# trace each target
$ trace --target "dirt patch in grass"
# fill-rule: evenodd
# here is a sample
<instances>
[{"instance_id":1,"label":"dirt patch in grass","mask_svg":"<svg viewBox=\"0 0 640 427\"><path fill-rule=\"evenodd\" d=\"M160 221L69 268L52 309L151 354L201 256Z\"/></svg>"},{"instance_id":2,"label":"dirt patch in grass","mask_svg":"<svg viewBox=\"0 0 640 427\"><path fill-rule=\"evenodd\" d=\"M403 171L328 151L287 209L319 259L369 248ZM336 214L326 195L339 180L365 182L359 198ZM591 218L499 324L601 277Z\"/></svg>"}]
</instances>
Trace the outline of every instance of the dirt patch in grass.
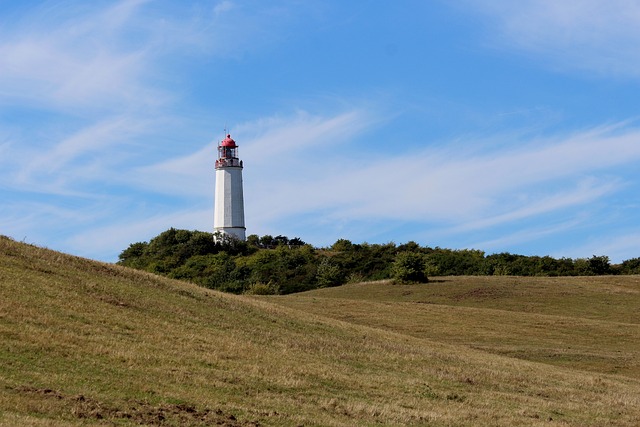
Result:
<instances>
[{"instance_id":1,"label":"dirt patch in grass","mask_svg":"<svg viewBox=\"0 0 640 427\"><path fill-rule=\"evenodd\" d=\"M61 405L73 418L115 421L127 420L135 424L155 426L186 426L191 427L206 426L247 427L261 425L257 422L252 421L246 422L237 420L234 415L226 413L219 409L204 408L200 409L193 405L186 403L165 403L154 405L144 401L128 401L119 407L109 405L92 398L81 395L69 396L52 389L23 386L14 388L15 392L37 396L43 399L52 399L60 401Z\"/></svg>"},{"instance_id":2,"label":"dirt patch in grass","mask_svg":"<svg viewBox=\"0 0 640 427\"><path fill-rule=\"evenodd\" d=\"M499 299L511 296L511 293L507 290L503 288L489 287L477 287L469 290L452 296L452 300L457 302L471 299L472 300L482 300Z\"/></svg>"}]
</instances>

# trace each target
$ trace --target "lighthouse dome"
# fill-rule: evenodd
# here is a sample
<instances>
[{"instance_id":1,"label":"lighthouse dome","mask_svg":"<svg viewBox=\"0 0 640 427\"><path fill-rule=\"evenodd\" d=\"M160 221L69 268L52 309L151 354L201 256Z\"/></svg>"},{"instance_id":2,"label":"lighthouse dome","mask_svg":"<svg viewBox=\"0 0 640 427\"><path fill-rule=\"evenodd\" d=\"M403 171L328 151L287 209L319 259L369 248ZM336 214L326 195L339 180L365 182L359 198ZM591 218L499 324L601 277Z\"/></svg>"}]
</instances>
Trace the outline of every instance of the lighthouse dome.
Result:
<instances>
[{"instance_id":1,"label":"lighthouse dome","mask_svg":"<svg viewBox=\"0 0 640 427\"><path fill-rule=\"evenodd\" d=\"M229 133L223 141L222 141L220 145L223 147L228 147L233 148L237 147L237 146L235 142L231 137Z\"/></svg>"}]
</instances>

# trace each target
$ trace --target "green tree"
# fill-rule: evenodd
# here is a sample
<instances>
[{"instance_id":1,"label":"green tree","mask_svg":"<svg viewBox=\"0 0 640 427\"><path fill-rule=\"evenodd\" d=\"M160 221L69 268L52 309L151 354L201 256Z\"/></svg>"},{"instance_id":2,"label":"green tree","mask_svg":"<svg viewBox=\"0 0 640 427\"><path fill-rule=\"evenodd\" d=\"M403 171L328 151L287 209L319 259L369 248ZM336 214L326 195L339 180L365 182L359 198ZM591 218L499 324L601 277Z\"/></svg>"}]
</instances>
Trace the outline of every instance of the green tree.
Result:
<instances>
[{"instance_id":1,"label":"green tree","mask_svg":"<svg viewBox=\"0 0 640 427\"><path fill-rule=\"evenodd\" d=\"M303 246L307 244L304 241L297 237L295 237L289 240L289 245L292 246Z\"/></svg>"},{"instance_id":2,"label":"green tree","mask_svg":"<svg viewBox=\"0 0 640 427\"><path fill-rule=\"evenodd\" d=\"M240 283L237 282L235 272L236 266L231 256L225 252L220 252L216 254L202 255L197 255L190 258L182 265L169 273L169 277L184 280L188 280L211 289L218 289L241 288Z\"/></svg>"},{"instance_id":3,"label":"green tree","mask_svg":"<svg viewBox=\"0 0 640 427\"><path fill-rule=\"evenodd\" d=\"M320 262L317 268L316 281L318 287L325 287L336 286L342 284L344 279L343 275L339 266L331 261L329 257L323 257Z\"/></svg>"},{"instance_id":4,"label":"green tree","mask_svg":"<svg viewBox=\"0 0 640 427\"><path fill-rule=\"evenodd\" d=\"M334 251L349 251L353 249L353 245L352 242L346 239L338 239L330 248Z\"/></svg>"},{"instance_id":5,"label":"green tree","mask_svg":"<svg viewBox=\"0 0 640 427\"><path fill-rule=\"evenodd\" d=\"M265 235L260 238L260 242L261 246L266 247L270 247L275 245L275 242L273 236L269 235Z\"/></svg>"},{"instance_id":6,"label":"green tree","mask_svg":"<svg viewBox=\"0 0 640 427\"><path fill-rule=\"evenodd\" d=\"M391 269L393 278L399 282L414 282L423 283L429 281L425 274L425 270L426 262L425 257L421 254L413 252L399 252L396 256Z\"/></svg>"},{"instance_id":7,"label":"green tree","mask_svg":"<svg viewBox=\"0 0 640 427\"><path fill-rule=\"evenodd\" d=\"M624 274L640 274L640 258L634 258L627 260L623 261L620 267L621 267L621 273Z\"/></svg>"},{"instance_id":8,"label":"green tree","mask_svg":"<svg viewBox=\"0 0 640 427\"><path fill-rule=\"evenodd\" d=\"M132 244L126 249L120 253L119 258L118 264L120 264L129 267L141 269L147 265L147 261L143 258L146 250L149 244L145 242L138 242Z\"/></svg>"},{"instance_id":9,"label":"green tree","mask_svg":"<svg viewBox=\"0 0 640 427\"><path fill-rule=\"evenodd\" d=\"M421 252L423 250L422 249L419 245L419 244L414 241L409 241L408 243L402 244L397 247L398 251Z\"/></svg>"},{"instance_id":10,"label":"green tree","mask_svg":"<svg viewBox=\"0 0 640 427\"><path fill-rule=\"evenodd\" d=\"M273 239L276 245L280 246L278 245L287 246L289 243L289 238L283 235L278 235Z\"/></svg>"},{"instance_id":11,"label":"green tree","mask_svg":"<svg viewBox=\"0 0 640 427\"><path fill-rule=\"evenodd\" d=\"M455 250L434 248L427 256L430 263L438 267L441 275L478 275L487 274L488 267L484 256L484 252L479 250Z\"/></svg>"},{"instance_id":12,"label":"green tree","mask_svg":"<svg viewBox=\"0 0 640 427\"><path fill-rule=\"evenodd\" d=\"M248 236L247 237L246 242L248 243L246 244L253 246L258 247L260 243L260 239L258 235L256 234L252 234Z\"/></svg>"},{"instance_id":13,"label":"green tree","mask_svg":"<svg viewBox=\"0 0 640 427\"><path fill-rule=\"evenodd\" d=\"M574 261L574 275L583 276L589 276L593 275L593 270L592 272L591 267L588 259L583 258L579 258Z\"/></svg>"},{"instance_id":14,"label":"green tree","mask_svg":"<svg viewBox=\"0 0 640 427\"><path fill-rule=\"evenodd\" d=\"M259 282L250 285L245 291L244 293L248 295L276 295L280 293L279 287L273 283L266 284Z\"/></svg>"},{"instance_id":15,"label":"green tree","mask_svg":"<svg viewBox=\"0 0 640 427\"><path fill-rule=\"evenodd\" d=\"M588 260L589 268L594 275L602 275L611 274L612 270L608 256L598 256L594 255Z\"/></svg>"}]
</instances>

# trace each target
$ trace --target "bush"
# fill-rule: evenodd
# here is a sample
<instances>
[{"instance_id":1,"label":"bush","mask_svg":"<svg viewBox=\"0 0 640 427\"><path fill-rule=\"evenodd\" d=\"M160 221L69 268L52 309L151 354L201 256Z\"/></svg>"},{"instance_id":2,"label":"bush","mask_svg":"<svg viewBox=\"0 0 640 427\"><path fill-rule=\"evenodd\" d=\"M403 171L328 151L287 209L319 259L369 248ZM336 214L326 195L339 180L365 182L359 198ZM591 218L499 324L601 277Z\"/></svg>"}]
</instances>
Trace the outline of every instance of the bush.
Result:
<instances>
[{"instance_id":1,"label":"bush","mask_svg":"<svg viewBox=\"0 0 640 427\"><path fill-rule=\"evenodd\" d=\"M133 243L119 255L119 264L178 279L187 280L206 287L234 293L287 294L322 287L392 278L397 282L427 282L429 276L470 275L556 276L573 275L640 274L640 258L634 258L612 266L607 256L575 259L517 255L506 252L485 256L484 251L469 249L456 250L424 247L413 241L398 245L392 242L385 244L357 244L345 239L339 239L329 248L317 249L298 238L291 239L282 235L248 235L246 243L227 235L171 228L147 242Z\"/></svg>"},{"instance_id":2,"label":"bush","mask_svg":"<svg viewBox=\"0 0 640 427\"><path fill-rule=\"evenodd\" d=\"M343 275L338 265L334 264L328 257L323 257L318 266L316 275L317 287L324 287L337 286L343 283Z\"/></svg>"},{"instance_id":3,"label":"bush","mask_svg":"<svg viewBox=\"0 0 640 427\"><path fill-rule=\"evenodd\" d=\"M594 255L588 261L589 267L593 275L600 275L611 274L612 270L610 265L609 256L598 256Z\"/></svg>"},{"instance_id":4,"label":"bush","mask_svg":"<svg viewBox=\"0 0 640 427\"><path fill-rule=\"evenodd\" d=\"M622 274L640 274L640 258L631 258L633 259L626 260L622 262L621 266L621 270Z\"/></svg>"},{"instance_id":5,"label":"bush","mask_svg":"<svg viewBox=\"0 0 640 427\"><path fill-rule=\"evenodd\" d=\"M398 282L413 282L424 283L428 281L425 271L426 264L424 256L422 254L411 252L401 252L396 255L396 257L391 269L393 278Z\"/></svg>"},{"instance_id":6,"label":"bush","mask_svg":"<svg viewBox=\"0 0 640 427\"><path fill-rule=\"evenodd\" d=\"M250 295L275 295L279 294L279 286L275 285L271 283L266 284L261 282L257 282L249 286L249 288L243 293Z\"/></svg>"}]
</instances>

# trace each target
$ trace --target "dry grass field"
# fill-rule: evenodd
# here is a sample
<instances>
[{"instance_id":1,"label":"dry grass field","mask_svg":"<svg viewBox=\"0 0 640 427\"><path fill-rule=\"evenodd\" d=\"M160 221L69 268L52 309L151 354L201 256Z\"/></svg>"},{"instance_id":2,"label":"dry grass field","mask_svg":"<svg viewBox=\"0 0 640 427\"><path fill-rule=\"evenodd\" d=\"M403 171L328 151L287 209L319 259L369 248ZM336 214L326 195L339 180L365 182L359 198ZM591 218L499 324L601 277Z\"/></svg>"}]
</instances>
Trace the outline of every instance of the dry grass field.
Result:
<instances>
[{"instance_id":1,"label":"dry grass field","mask_svg":"<svg viewBox=\"0 0 640 427\"><path fill-rule=\"evenodd\" d=\"M281 297L238 297L112 265L82 259L0 238L0 426L156 425L160 426L251 425L315 426L390 425L465 426L636 426L640 418L639 321L640 284L637 277L546 279L492 278L442 278L426 285L400 286L382 283L352 285Z\"/></svg>"},{"instance_id":2,"label":"dry grass field","mask_svg":"<svg viewBox=\"0 0 640 427\"><path fill-rule=\"evenodd\" d=\"M450 344L458 345L516 358L600 373L612 373L640 379L640 276L574 277L553 278L491 277L435 277L431 283L424 285L393 285L385 282L356 284L324 289L272 299L276 303L352 323Z\"/></svg>"}]
</instances>

